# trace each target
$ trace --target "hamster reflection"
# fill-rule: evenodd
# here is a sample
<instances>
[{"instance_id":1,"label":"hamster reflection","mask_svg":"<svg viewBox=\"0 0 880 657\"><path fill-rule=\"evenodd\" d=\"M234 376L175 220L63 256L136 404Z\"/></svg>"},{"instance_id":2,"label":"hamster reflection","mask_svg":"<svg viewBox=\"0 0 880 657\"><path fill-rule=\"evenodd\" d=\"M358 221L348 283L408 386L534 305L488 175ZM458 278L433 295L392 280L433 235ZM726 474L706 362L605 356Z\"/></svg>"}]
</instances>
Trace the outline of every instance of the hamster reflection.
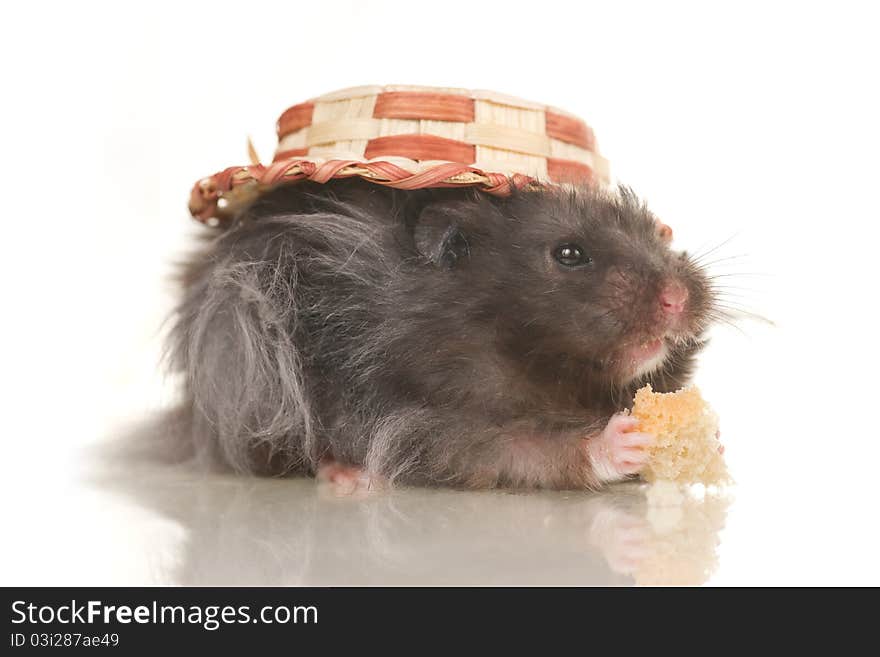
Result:
<instances>
[{"instance_id":1,"label":"hamster reflection","mask_svg":"<svg viewBox=\"0 0 880 657\"><path fill-rule=\"evenodd\" d=\"M505 584L538 585L700 584L706 581L717 566L718 533L725 521L727 502L719 499L687 500L677 507L650 508L640 487L631 484L602 494L543 492L462 492L449 490L399 489L339 498L331 488L308 479L271 480L200 474L176 467L150 465L102 476L97 483L181 524L187 533L180 554L159 559L159 582L189 585L308 585Z\"/></svg>"}]
</instances>

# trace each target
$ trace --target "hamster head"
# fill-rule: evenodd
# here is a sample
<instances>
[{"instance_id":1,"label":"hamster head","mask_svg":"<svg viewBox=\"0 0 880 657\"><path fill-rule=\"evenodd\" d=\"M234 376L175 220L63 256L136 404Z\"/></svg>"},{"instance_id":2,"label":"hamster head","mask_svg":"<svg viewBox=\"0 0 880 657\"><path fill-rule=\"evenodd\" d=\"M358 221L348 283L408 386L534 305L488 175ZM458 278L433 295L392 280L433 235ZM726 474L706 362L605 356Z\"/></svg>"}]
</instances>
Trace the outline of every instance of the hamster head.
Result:
<instances>
[{"instance_id":1,"label":"hamster head","mask_svg":"<svg viewBox=\"0 0 880 657\"><path fill-rule=\"evenodd\" d=\"M628 189L621 188L614 192L563 189L522 192L504 200L479 197L469 200L456 199L425 205L414 223L414 238L417 251L435 265L431 275L444 291L467 303L457 302L470 320L492 327L499 350L534 369L558 368L560 378L567 371L590 372L591 379L623 385L658 371L670 371L700 348L714 299L707 275L683 253L670 249L670 233Z\"/></svg>"}]
</instances>

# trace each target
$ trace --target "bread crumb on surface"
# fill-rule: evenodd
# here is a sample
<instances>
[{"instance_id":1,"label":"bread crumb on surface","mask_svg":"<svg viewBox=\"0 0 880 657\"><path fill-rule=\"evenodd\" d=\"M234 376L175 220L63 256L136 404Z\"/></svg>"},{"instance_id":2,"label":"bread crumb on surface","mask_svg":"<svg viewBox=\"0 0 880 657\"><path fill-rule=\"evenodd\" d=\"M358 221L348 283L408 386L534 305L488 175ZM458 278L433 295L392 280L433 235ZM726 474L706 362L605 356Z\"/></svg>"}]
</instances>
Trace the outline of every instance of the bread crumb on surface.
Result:
<instances>
[{"instance_id":1,"label":"bread crumb on surface","mask_svg":"<svg viewBox=\"0 0 880 657\"><path fill-rule=\"evenodd\" d=\"M668 482L672 487L664 483L654 492L649 494L656 505L662 506L677 503L671 499L680 492L675 484L702 484L709 486L726 484L731 482L724 459L719 450L721 445L718 436L718 417L703 399L697 387L693 386L671 393L655 393L649 384L636 392L631 416L639 420L639 431L655 435L657 440L651 450L651 458L641 475L647 482Z\"/></svg>"}]
</instances>

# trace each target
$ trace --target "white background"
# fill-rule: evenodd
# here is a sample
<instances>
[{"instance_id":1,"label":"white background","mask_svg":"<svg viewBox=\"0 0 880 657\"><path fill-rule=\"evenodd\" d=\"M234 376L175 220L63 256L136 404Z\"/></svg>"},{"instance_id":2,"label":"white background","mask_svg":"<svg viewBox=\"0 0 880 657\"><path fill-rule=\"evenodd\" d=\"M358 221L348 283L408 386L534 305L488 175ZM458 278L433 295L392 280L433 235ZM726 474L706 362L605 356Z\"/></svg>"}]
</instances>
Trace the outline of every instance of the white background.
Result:
<instances>
[{"instance_id":1,"label":"white background","mask_svg":"<svg viewBox=\"0 0 880 657\"><path fill-rule=\"evenodd\" d=\"M696 248L721 244L718 256L744 256L718 263L744 306L773 320L775 327L746 321L739 330L720 329L703 358L697 381L721 416L727 455L739 487L721 542L721 566L712 583L880 583L876 473L880 448L876 417L878 193L878 22L870 3L690 3L492 2L468 3L336 2L169 3L161 10L144 3L17 3L7 8L0 29L2 80L2 259L2 502L5 539L2 583L149 583L149 568L140 561L146 542L159 542L172 551L182 529L78 483L82 447L111 437L120 425L161 404L168 397L158 366L160 326L173 301L170 264L200 229L186 215L188 192L196 178L245 161L248 134L265 161L274 147L274 119L290 105L344 86L391 83L486 88L559 106L583 116L593 127L617 178L634 187L675 231L678 246ZM59 550L69 543L77 554L59 559Z\"/></svg>"}]
</instances>

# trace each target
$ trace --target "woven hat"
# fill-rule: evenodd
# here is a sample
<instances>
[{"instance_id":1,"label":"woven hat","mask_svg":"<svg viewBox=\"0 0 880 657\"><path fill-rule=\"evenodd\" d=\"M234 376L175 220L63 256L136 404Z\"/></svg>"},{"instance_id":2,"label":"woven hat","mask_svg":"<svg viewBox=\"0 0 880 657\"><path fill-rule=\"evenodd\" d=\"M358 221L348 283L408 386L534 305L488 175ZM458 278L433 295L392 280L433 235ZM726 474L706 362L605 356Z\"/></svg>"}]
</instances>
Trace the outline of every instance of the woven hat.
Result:
<instances>
[{"instance_id":1,"label":"woven hat","mask_svg":"<svg viewBox=\"0 0 880 657\"><path fill-rule=\"evenodd\" d=\"M231 167L198 181L192 191L189 208L194 218L216 227L230 219L242 206L274 186L305 180L325 183L333 179L356 177L378 184L408 190L432 187L476 187L490 194L505 195L517 188L533 185L569 183L608 183L608 163L598 152L593 132L583 120L559 109L487 91L407 86L365 86L334 92L284 110L277 123L278 145L271 164L260 165L251 147L251 165Z\"/></svg>"}]
</instances>

